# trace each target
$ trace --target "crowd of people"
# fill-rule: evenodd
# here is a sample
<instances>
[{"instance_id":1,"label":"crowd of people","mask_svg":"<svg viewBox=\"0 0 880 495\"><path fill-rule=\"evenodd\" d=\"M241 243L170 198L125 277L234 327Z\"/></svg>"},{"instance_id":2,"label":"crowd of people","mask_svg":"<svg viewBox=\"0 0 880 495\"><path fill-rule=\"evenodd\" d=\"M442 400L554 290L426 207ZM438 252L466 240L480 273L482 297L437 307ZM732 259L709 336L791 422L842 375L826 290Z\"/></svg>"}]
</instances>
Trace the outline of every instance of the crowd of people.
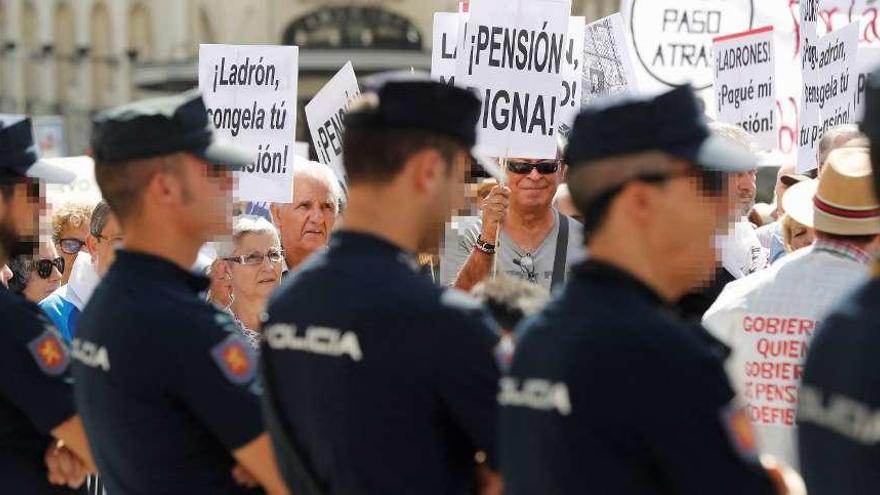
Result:
<instances>
[{"instance_id":1,"label":"crowd of people","mask_svg":"<svg viewBox=\"0 0 880 495\"><path fill-rule=\"evenodd\" d=\"M818 171L798 175L795 163L779 163L772 205L756 206L757 162L749 135L735 126L707 121L692 89L681 87L659 95L602 101L583 110L550 159L498 157L504 180L491 177L473 154L480 101L472 92L411 75L391 74L370 78L346 116L344 182L327 165L296 159L291 204L233 204L234 172L251 163L252 155L217 138L198 92L132 103L96 116L90 147L103 200L96 205L64 204L43 220L44 184L71 181L71 174L39 159L27 116L0 116L0 481L4 493L208 493L379 494L762 493L861 494L880 489L876 420L880 399L874 363L879 289L870 269L880 252L880 153L880 72L870 77L864 125L829 128L819 144Z\"/></svg>"}]
</instances>

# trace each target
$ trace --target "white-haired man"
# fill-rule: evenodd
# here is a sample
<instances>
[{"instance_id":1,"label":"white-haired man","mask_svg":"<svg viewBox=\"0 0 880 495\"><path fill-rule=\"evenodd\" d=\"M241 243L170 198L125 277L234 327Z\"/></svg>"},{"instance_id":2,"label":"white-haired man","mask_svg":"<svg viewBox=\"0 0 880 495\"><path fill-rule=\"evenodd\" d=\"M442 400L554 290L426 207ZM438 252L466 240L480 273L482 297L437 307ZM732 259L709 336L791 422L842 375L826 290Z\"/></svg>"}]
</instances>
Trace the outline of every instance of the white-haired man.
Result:
<instances>
[{"instance_id":1,"label":"white-haired man","mask_svg":"<svg viewBox=\"0 0 880 495\"><path fill-rule=\"evenodd\" d=\"M330 235L338 218L343 200L343 191L335 173L326 165L301 159L295 161L293 203L276 203L271 205L270 210L272 217L279 231L287 269L292 271L314 252L327 246Z\"/></svg>"}]
</instances>

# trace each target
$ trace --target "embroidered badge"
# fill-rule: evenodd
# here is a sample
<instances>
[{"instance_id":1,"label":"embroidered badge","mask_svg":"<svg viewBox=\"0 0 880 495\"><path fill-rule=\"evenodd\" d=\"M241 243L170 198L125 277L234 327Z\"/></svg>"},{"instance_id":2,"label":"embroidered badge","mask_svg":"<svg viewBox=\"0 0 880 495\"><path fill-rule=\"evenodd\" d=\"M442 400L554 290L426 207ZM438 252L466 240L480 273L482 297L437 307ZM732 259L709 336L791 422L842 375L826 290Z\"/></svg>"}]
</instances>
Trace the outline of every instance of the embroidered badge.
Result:
<instances>
[{"instance_id":1,"label":"embroidered badge","mask_svg":"<svg viewBox=\"0 0 880 495\"><path fill-rule=\"evenodd\" d=\"M57 376L63 374L67 369L69 362L69 356L68 351L53 331L48 328L40 335L29 342L27 346L40 369L49 376Z\"/></svg>"},{"instance_id":2,"label":"embroidered badge","mask_svg":"<svg viewBox=\"0 0 880 495\"><path fill-rule=\"evenodd\" d=\"M722 424L736 452L746 459L753 460L757 460L758 456L757 441L753 426L747 412L746 408L740 404L732 402L721 410Z\"/></svg>"},{"instance_id":3,"label":"embroidered badge","mask_svg":"<svg viewBox=\"0 0 880 495\"><path fill-rule=\"evenodd\" d=\"M220 369L223 373L232 383L240 385L246 384L254 378L256 369L256 358L250 346L240 337L236 335L229 335L222 341L211 349L211 354Z\"/></svg>"}]
</instances>

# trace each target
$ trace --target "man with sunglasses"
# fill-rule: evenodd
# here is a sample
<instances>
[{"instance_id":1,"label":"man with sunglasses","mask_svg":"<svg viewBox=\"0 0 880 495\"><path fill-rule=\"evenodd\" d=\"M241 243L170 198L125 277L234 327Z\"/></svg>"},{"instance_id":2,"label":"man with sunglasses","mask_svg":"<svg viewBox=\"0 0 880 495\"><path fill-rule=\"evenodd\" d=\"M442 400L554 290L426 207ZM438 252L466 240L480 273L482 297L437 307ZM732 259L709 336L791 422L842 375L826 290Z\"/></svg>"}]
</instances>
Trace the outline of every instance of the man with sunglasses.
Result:
<instances>
[{"instance_id":1,"label":"man with sunglasses","mask_svg":"<svg viewBox=\"0 0 880 495\"><path fill-rule=\"evenodd\" d=\"M0 489L3 493L52 494L75 494L84 481L86 473L94 467L82 422L76 412L68 371L70 355L60 336L36 305L0 286L0 426ZM39 214L43 199L40 182L68 183L74 179L73 175L38 159L30 119L20 116L1 115L0 120L0 266L12 257L21 255L34 257L39 241ZM42 274L55 268L54 262L39 262L36 270Z\"/></svg>"},{"instance_id":2,"label":"man with sunglasses","mask_svg":"<svg viewBox=\"0 0 880 495\"><path fill-rule=\"evenodd\" d=\"M678 298L715 268L714 236L721 226L726 226L728 202L723 174L753 167L753 157L711 135L701 117L692 88L686 86L652 98L600 104L581 113L575 121L566 156L571 167L568 182L574 202L584 215L590 259L574 267L572 277L552 303L524 326L509 376L500 380L502 476L507 494L625 493L630 494L755 494L786 493L782 475L772 479L759 461L749 418L739 403L722 367L725 348L703 329L676 318L673 307Z\"/></svg>"},{"instance_id":3,"label":"man with sunglasses","mask_svg":"<svg viewBox=\"0 0 880 495\"><path fill-rule=\"evenodd\" d=\"M458 235L447 235L441 260L440 279L443 285L452 285L463 290L469 290L496 271L552 289L564 282L569 267L583 255L582 224L562 214L551 206L556 191L565 176L560 151L557 158L541 160L513 158L500 160L507 177L506 184L494 187L481 205L482 216L479 221L462 224L452 231Z\"/></svg>"},{"instance_id":4,"label":"man with sunglasses","mask_svg":"<svg viewBox=\"0 0 880 495\"><path fill-rule=\"evenodd\" d=\"M107 272L115 257L115 250L121 247L123 240L122 231L109 206L105 201L100 201L90 213L89 231L85 238L87 252L80 253L76 256L68 283L60 287L38 304L58 329L68 343L72 340L76 333L79 316L90 298L100 279Z\"/></svg>"},{"instance_id":5,"label":"man with sunglasses","mask_svg":"<svg viewBox=\"0 0 880 495\"><path fill-rule=\"evenodd\" d=\"M199 294L208 287L208 280L190 272L201 246L215 236L228 235L233 171L252 162L253 154L218 141L200 93L194 92L137 102L103 112L96 117L91 140L98 186L125 233L125 244L85 307L72 345L76 403L84 421L108 493L243 493L248 489L238 483L243 469L269 493L286 493L262 422L255 356L229 315L206 303Z\"/></svg>"}]
</instances>

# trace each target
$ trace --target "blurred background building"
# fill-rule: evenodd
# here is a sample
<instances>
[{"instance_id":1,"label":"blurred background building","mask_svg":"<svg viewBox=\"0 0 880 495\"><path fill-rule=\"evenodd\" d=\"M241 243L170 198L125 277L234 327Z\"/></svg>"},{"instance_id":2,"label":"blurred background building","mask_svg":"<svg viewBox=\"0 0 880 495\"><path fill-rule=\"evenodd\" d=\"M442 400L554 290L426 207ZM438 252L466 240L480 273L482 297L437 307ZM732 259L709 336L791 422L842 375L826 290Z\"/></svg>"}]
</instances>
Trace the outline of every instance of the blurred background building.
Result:
<instances>
[{"instance_id":1,"label":"blurred background building","mask_svg":"<svg viewBox=\"0 0 880 495\"><path fill-rule=\"evenodd\" d=\"M197 85L197 60L199 43L262 44L292 44L300 47L298 140L308 140L302 107L346 61L351 60L358 76L388 69L430 69L433 14L440 11L455 12L458 7L458 0L0 0L0 111L7 113L28 113L37 116L44 148L58 154L81 154L87 147L91 116L98 111L130 100L187 89ZM619 0L572 0L572 15L585 15L588 21L618 11Z\"/></svg>"}]
</instances>

